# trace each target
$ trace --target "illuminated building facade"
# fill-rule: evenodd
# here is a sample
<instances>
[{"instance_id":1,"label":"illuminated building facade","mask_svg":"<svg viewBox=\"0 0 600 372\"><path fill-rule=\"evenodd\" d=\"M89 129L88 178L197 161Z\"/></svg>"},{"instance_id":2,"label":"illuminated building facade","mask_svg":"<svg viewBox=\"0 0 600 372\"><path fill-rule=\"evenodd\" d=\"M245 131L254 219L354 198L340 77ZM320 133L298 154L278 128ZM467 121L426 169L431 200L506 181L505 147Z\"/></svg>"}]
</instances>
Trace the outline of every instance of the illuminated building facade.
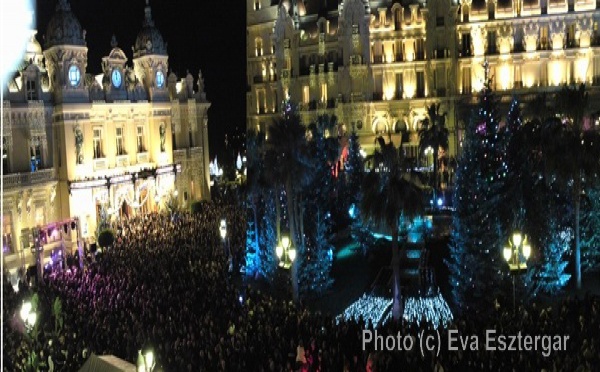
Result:
<instances>
[{"instance_id":1,"label":"illuminated building facade","mask_svg":"<svg viewBox=\"0 0 600 372\"><path fill-rule=\"evenodd\" d=\"M339 133L343 135L355 128L361 139L361 145L368 153L374 149L376 135L391 133L396 145L402 140L407 156L418 158L418 131L429 105L439 102L451 134L448 155L456 155L460 150L462 114L457 111L465 103L475 104L475 95L483 85L483 60L488 60L495 89L506 106L513 95L519 95L524 104L539 92L556 92L562 84L587 83L591 105L600 106L600 34L598 30L600 12L594 0L441 0L437 1L347 0L304 1L300 0L247 0L247 70L248 80L247 107L248 127L263 130L280 111L280 101L287 97L299 103L303 122L309 123L322 113L335 114L340 124Z\"/></svg>"},{"instance_id":2,"label":"illuminated building facade","mask_svg":"<svg viewBox=\"0 0 600 372\"><path fill-rule=\"evenodd\" d=\"M4 89L3 114L3 258L5 269L14 274L18 267L32 265L36 259L30 249L39 231L38 240L44 248L41 257L44 264L50 260L50 253L58 246L72 253L78 239L93 241L101 217L114 218L162 209L176 204L182 207L194 200L210 198L207 111L211 104L206 99L201 73L196 81L191 74L180 80L173 73L168 74L168 57L166 45L152 18L150 5L146 5L144 21L133 48L133 64L129 65L127 56L118 46L114 36L101 63L102 73L96 76L86 73L88 63L85 33L66 0L59 0L55 13L48 25L43 50L32 32L23 63Z\"/></svg>"}]
</instances>

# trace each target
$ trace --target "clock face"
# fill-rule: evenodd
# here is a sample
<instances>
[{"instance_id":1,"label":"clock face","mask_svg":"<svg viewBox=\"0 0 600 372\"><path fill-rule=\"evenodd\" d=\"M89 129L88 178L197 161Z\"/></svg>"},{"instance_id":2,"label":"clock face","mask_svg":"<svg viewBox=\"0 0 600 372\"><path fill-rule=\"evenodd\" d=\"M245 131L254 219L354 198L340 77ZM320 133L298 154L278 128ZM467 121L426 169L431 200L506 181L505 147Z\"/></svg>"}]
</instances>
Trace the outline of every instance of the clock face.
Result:
<instances>
[{"instance_id":1,"label":"clock face","mask_svg":"<svg viewBox=\"0 0 600 372\"><path fill-rule=\"evenodd\" d=\"M156 74L156 85L158 88L162 88L163 87L165 82L165 78L163 72L161 71L157 71Z\"/></svg>"},{"instance_id":2,"label":"clock face","mask_svg":"<svg viewBox=\"0 0 600 372\"><path fill-rule=\"evenodd\" d=\"M119 88L121 86L122 82L122 77L121 73L118 69L114 69L112 72L111 79L112 79L112 83L115 88Z\"/></svg>"},{"instance_id":3,"label":"clock face","mask_svg":"<svg viewBox=\"0 0 600 372\"><path fill-rule=\"evenodd\" d=\"M81 77L81 73L78 67L72 64L69 68L68 73L68 77L70 85L74 87L78 85L80 81Z\"/></svg>"}]
</instances>

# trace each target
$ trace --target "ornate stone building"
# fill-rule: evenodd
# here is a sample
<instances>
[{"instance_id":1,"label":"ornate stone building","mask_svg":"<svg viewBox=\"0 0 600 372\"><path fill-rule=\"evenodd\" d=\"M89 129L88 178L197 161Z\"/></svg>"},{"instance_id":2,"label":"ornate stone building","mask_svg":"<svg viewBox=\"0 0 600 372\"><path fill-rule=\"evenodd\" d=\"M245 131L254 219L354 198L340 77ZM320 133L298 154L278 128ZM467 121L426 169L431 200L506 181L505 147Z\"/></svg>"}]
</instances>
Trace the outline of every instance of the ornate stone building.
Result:
<instances>
[{"instance_id":1,"label":"ornate stone building","mask_svg":"<svg viewBox=\"0 0 600 372\"><path fill-rule=\"evenodd\" d=\"M248 78L247 109L248 127L263 130L279 112L281 99L288 97L299 103L303 122L308 123L322 113L336 114L340 124L339 133L343 135L356 128L366 152L372 151L377 134L390 133L396 145L402 137L407 155L419 159L417 133L425 114L425 106L439 102L451 132L449 154L453 155L460 151L462 115L456 111L460 102L475 103L475 95L483 85L483 60L488 59L496 90L506 105L515 94L525 103L539 92L556 92L562 84L587 83L593 111L600 109L600 37L598 29L600 11L595 0L440 0L435 1L361 0L247 0L247 74Z\"/></svg>"},{"instance_id":2,"label":"ornate stone building","mask_svg":"<svg viewBox=\"0 0 600 372\"><path fill-rule=\"evenodd\" d=\"M74 250L77 239L94 240L100 216L117 218L142 212L158 210L174 204L185 206L194 200L210 198L207 111L211 104L206 99L202 76L196 81L190 73L180 81L174 73L169 74L167 45L153 22L150 5L146 5L143 25L133 48L133 65L129 64L126 54L119 48L115 37L106 46L107 56L100 61L102 74L93 76L87 72L88 60L85 33L66 0L59 0L56 11L47 28L44 49L37 41L33 32L22 64L4 88L2 153L3 201L3 258L5 269L14 274L18 267L32 265L36 258L30 249L35 243L36 236L44 249L40 257L43 263L49 262L54 249Z\"/></svg>"}]
</instances>

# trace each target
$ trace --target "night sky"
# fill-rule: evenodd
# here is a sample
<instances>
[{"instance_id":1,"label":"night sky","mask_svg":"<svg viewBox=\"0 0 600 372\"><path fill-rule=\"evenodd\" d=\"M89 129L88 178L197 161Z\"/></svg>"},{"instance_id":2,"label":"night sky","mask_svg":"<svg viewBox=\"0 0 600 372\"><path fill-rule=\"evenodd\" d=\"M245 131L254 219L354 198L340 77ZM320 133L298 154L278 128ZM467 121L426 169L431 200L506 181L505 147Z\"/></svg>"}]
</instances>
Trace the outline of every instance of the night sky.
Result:
<instances>
[{"instance_id":1,"label":"night sky","mask_svg":"<svg viewBox=\"0 0 600 372\"><path fill-rule=\"evenodd\" d=\"M169 67L180 79L185 77L187 69L197 80L198 70L202 70L207 98L212 104L209 113L209 143L211 159L218 155L219 163L237 153L243 142L242 136L245 132L246 65L245 60L245 1L203 0L150 0L153 19L164 40L168 43ZM87 33L88 60L87 73L97 74L101 72L101 59L111 51L111 36L116 35L119 46L129 58L128 65L132 65L132 47L143 23L145 0L69 0L72 10ZM46 32L46 27L55 10L57 0L36 0L37 40L44 46L43 36ZM229 147L226 152L224 144L225 134L229 137Z\"/></svg>"}]
</instances>

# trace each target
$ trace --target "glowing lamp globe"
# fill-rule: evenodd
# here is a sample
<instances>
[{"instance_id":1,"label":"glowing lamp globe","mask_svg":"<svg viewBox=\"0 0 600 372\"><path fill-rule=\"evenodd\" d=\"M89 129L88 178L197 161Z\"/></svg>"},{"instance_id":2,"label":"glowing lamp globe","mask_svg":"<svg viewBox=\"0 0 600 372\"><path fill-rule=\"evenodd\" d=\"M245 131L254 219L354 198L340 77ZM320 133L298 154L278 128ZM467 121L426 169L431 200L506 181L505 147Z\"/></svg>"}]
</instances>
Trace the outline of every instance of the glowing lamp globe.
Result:
<instances>
[{"instance_id":1,"label":"glowing lamp globe","mask_svg":"<svg viewBox=\"0 0 600 372\"><path fill-rule=\"evenodd\" d=\"M148 351L145 355L144 357L146 366L147 368L152 369L154 365L154 356L152 351Z\"/></svg>"},{"instance_id":2,"label":"glowing lamp globe","mask_svg":"<svg viewBox=\"0 0 600 372\"><path fill-rule=\"evenodd\" d=\"M505 247L503 251L503 255L506 261L509 261L512 255L512 249L509 247Z\"/></svg>"},{"instance_id":3,"label":"glowing lamp globe","mask_svg":"<svg viewBox=\"0 0 600 372\"><path fill-rule=\"evenodd\" d=\"M512 242L515 247L519 247L522 241L522 237L520 233L518 232L514 232L512 238Z\"/></svg>"},{"instance_id":4,"label":"glowing lamp globe","mask_svg":"<svg viewBox=\"0 0 600 372\"><path fill-rule=\"evenodd\" d=\"M281 259L281 258L283 254L283 247L279 245L276 248L276 254L279 259Z\"/></svg>"},{"instance_id":5,"label":"glowing lamp globe","mask_svg":"<svg viewBox=\"0 0 600 372\"><path fill-rule=\"evenodd\" d=\"M285 235L281 238L282 246L286 249L290 247L290 240L289 236Z\"/></svg>"},{"instance_id":6,"label":"glowing lamp globe","mask_svg":"<svg viewBox=\"0 0 600 372\"><path fill-rule=\"evenodd\" d=\"M30 302L24 302L22 306L20 312L20 316L23 321L26 321L31 310L32 306Z\"/></svg>"},{"instance_id":7,"label":"glowing lamp globe","mask_svg":"<svg viewBox=\"0 0 600 372\"><path fill-rule=\"evenodd\" d=\"M531 253L531 246L529 244L525 244L523 247L523 255L527 260L530 257Z\"/></svg>"},{"instance_id":8,"label":"glowing lamp globe","mask_svg":"<svg viewBox=\"0 0 600 372\"><path fill-rule=\"evenodd\" d=\"M27 318L27 322L30 326L34 326L36 322L37 318L37 314L34 312L30 312Z\"/></svg>"},{"instance_id":9,"label":"glowing lamp globe","mask_svg":"<svg viewBox=\"0 0 600 372\"><path fill-rule=\"evenodd\" d=\"M288 253L289 257L292 262L295 260L296 256L296 249L293 248L288 251Z\"/></svg>"}]
</instances>

